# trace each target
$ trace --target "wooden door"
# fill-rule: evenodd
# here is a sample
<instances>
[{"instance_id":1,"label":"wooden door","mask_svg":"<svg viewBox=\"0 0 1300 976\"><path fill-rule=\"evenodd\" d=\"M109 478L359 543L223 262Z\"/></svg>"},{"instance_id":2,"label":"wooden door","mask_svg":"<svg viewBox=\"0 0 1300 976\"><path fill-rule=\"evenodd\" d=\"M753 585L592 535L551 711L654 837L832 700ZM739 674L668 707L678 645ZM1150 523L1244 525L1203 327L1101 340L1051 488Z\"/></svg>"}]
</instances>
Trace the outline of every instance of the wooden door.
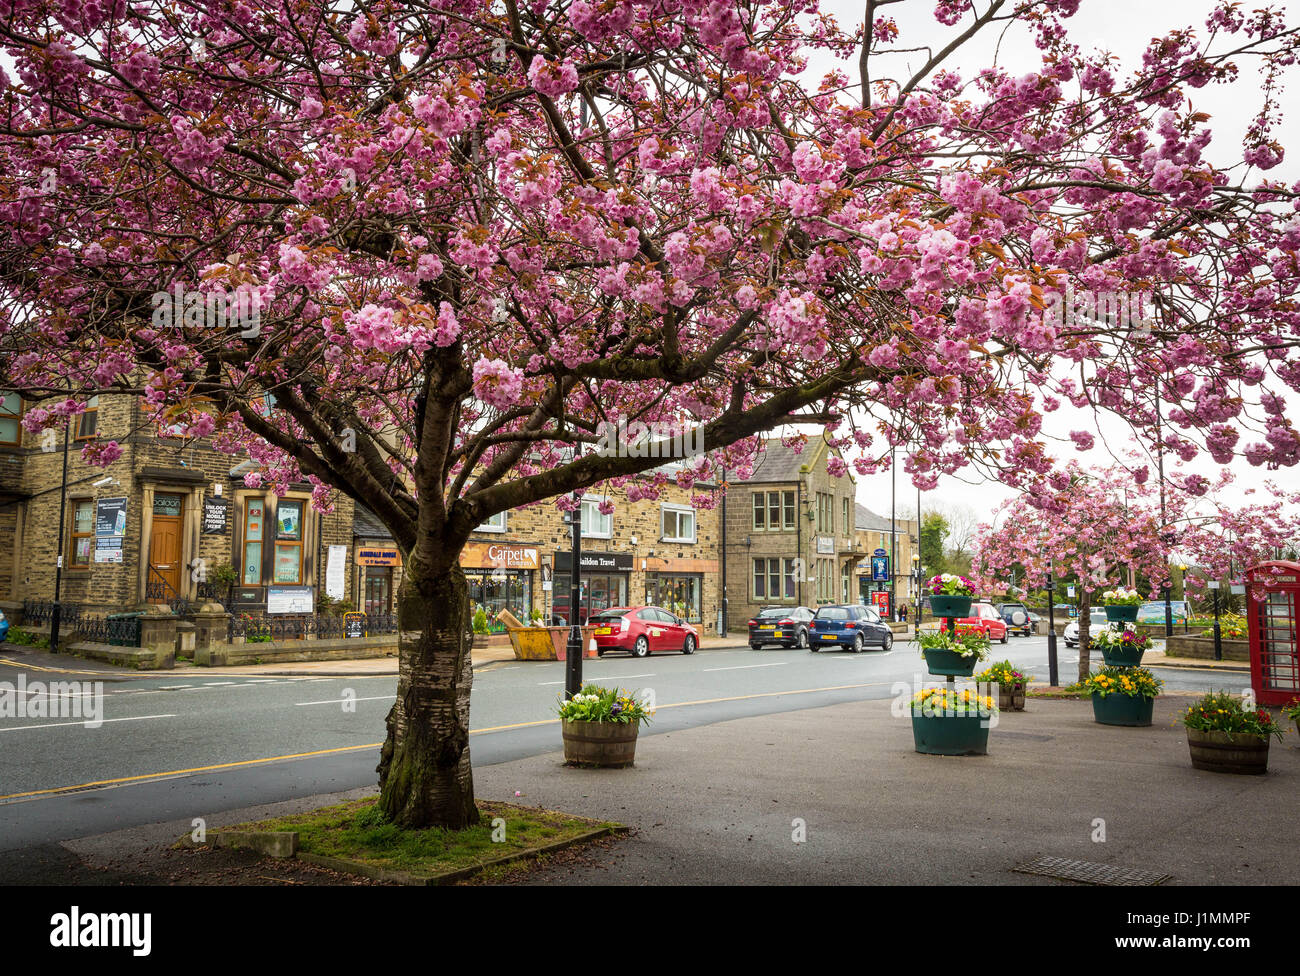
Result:
<instances>
[{"instance_id":1,"label":"wooden door","mask_svg":"<svg viewBox=\"0 0 1300 976\"><path fill-rule=\"evenodd\" d=\"M151 583L156 583L160 575L172 588L162 599L171 598L173 593L179 597L181 590L181 574L182 566L181 549L183 506L183 495L155 495L149 559L152 570L149 575Z\"/></svg>"}]
</instances>

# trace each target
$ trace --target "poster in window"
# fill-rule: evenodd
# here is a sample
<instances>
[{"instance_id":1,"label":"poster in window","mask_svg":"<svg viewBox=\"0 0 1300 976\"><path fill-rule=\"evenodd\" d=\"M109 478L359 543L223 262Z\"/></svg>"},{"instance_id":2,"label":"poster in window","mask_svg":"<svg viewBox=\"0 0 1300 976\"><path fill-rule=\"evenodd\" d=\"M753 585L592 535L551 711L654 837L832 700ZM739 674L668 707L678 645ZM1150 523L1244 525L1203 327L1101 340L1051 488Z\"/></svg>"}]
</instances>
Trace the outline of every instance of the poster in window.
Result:
<instances>
[{"instance_id":1,"label":"poster in window","mask_svg":"<svg viewBox=\"0 0 1300 976\"><path fill-rule=\"evenodd\" d=\"M282 503L277 513L278 529L278 535L282 538L298 538L300 533L300 522L301 508L300 503Z\"/></svg>"},{"instance_id":2,"label":"poster in window","mask_svg":"<svg viewBox=\"0 0 1300 976\"><path fill-rule=\"evenodd\" d=\"M263 514L263 503L259 501L250 501L248 507L248 515L246 531L246 538L251 541L260 541L262 537Z\"/></svg>"},{"instance_id":3,"label":"poster in window","mask_svg":"<svg viewBox=\"0 0 1300 976\"><path fill-rule=\"evenodd\" d=\"M259 541L245 545L245 552L243 582L246 585L257 584L261 582L262 545Z\"/></svg>"},{"instance_id":4,"label":"poster in window","mask_svg":"<svg viewBox=\"0 0 1300 976\"><path fill-rule=\"evenodd\" d=\"M277 583L299 583L299 551L299 546L277 546L275 553L274 580Z\"/></svg>"}]
</instances>

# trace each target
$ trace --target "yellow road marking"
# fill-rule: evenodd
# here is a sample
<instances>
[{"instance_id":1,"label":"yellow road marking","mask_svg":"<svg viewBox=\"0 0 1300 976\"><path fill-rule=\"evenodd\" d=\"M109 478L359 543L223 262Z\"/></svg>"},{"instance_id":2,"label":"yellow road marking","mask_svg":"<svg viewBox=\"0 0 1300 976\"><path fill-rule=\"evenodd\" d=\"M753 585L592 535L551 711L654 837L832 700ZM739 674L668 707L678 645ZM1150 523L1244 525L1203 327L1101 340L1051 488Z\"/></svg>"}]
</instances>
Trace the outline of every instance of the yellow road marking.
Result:
<instances>
[{"instance_id":1,"label":"yellow road marking","mask_svg":"<svg viewBox=\"0 0 1300 976\"><path fill-rule=\"evenodd\" d=\"M35 671L57 673L114 676L116 672L110 672L59 668L39 666L24 662L18 662L8 658L0 657L0 663L9 664L19 668Z\"/></svg>"},{"instance_id":2,"label":"yellow road marking","mask_svg":"<svg viewBox=\"0 0 1300 976\"><path fill-rule=\"evenodd\" d=\"M375 743L335 748L249 760L230 762L150 774L144 774L0 796L0 801L50 795L219 770L354 751L380 748L384 743ZM892 685L892 682L875 682L821 687L817 688L733 696L657 705L656 710L667 708L680 707L837 690L847 690ZM509 724L471 730L470 736L520 728L559 724L559 718Z\"/></svg>"}]
</instances>

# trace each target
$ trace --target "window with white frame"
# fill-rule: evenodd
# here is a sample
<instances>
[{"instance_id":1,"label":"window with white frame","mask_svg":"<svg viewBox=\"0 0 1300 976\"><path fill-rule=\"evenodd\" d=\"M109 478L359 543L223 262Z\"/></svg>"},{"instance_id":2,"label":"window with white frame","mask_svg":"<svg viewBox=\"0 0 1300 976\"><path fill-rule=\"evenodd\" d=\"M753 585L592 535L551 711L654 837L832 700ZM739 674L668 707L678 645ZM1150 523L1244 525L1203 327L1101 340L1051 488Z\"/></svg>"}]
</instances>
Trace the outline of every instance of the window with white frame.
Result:
<instances>
[{"instance_id":1,"label":"window with white frame","mask_svg":"<svg viewBox=\"0 0 1300 976\"><path fill-rule=\"evenodd\" d=\"M689 507L669 505L664 505L661 509L661 541L693 543L696 541L696 520L695 511Z\"/></svg>"},{"instance_id":2,"label":"window with white frame","mask_svg":"<svg viewBox=\"0 0 1300 976\"><path fill-rule=\"evenodd\" d=\"M507 529L507 512L501 512L492 516L477 527L476 531L483 532L505 532Z\"/></svg>"},{"instance_id":3,"label":"window with white frame","mask_svg":"<svg viewBox=\"0 0 1300 976\"><path fill-rule=\"evenodd\" d=\"M583 499L581 506L581 533L583 537L602 538L610 538L612 534L612 513L608 515L599 512L599 506L604 500L599 498Z\"/></svg>"}]
</instances>

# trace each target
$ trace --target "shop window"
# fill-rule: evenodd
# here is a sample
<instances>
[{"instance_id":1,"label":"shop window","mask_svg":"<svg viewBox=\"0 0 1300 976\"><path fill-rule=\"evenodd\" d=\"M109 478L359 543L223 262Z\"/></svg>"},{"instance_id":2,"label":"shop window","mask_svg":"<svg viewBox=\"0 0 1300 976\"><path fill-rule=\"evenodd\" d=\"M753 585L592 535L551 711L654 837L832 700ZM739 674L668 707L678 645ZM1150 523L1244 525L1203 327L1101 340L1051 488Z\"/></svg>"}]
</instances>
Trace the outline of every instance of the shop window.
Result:
<instances>
[{"instance_id":1,"label":"shop window","mask_svg":"<svg viewBox=\"0 0 1300 976\"><path fill-rule=\"evenodd\" d=\"M691 623L700 623L702 619L702 575L694 574L679 575L669 574L651 574L647 577L646 592L646 603L661 607Z\"/></svg>"},{"instance_id":2,"label":"shop window","mask_svg":"<svg viewBox=\"0 0 1300 976\"><path fill-rule=\"evenodd\" d=\"M265 503L262 499L249 499L246 503L245 513L242 579L243 585L259 585L262 581L262 563L264 532Z\"/></svg>"},{"instance_id":3,"label":"shop window","mask_svg":"<svg viewBox=\"0 0 1300 976\"><path fill-rule=\"evenodd\" d=\"M86 401L86 410L79 416L76 439L80 440L96 438L99 397L95 395Z\"/></svg>"},{"instance_id":4,"label":"shop window","mask_svg":"<svg viewBox=\"0 0 1300 976\"><path fill-rule=\"evenodd\" d=\"M280 500L276 513L276 535L273 570L273 582L277 584L300 584L302 580L302 509L303 505L302 501Z\"/></svg>"},{"instance_id":5,"label":"shop window","mask_svg":"<svg viewBox=\"0 0 1300 976\"><path fill-rule=\"evenodd\" d=\"M78 499L72 501L72 528L70 540L69 561L69 569L90 569L94 539L94 499Z\"/></svg>"},{"instance_id":6,"label":"shop window","mask_svg":"<svg viewBox=\"0 0 1300 976\"><path fill-rule=\"evenodd\" d=\"M661 511L661 541L694 543L696 539L696 526L695 513L693 509L670 506L664 506Z\"/></svg>"},{"instance_id":7,"label":"shop window","mask_svg":"<svg viewBox=\"0 0 1300 976\"><path fill-rule=\"evenodd\" d=\"M0 445L15 446L21 444L21 432L22 401L19 394L12 392L0 392Z\"/></svg>"}]
</instances>

